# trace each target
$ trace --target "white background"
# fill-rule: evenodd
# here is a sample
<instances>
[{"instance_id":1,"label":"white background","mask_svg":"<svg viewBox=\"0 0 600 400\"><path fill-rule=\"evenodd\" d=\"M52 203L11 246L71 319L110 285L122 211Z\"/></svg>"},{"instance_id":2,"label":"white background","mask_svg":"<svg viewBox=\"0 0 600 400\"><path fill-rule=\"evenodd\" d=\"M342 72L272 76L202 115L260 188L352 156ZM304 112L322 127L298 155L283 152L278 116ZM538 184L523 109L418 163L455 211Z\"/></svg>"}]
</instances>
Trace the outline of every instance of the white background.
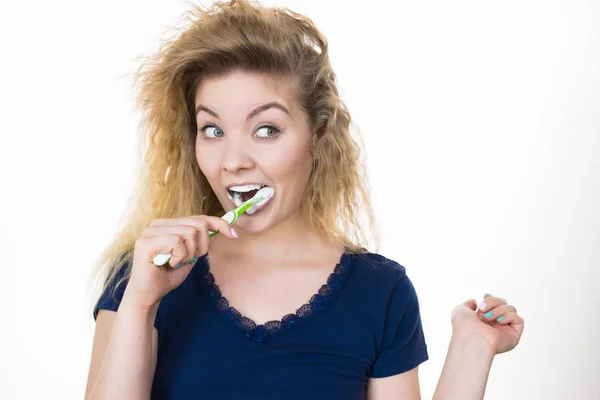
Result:
<instances>
[{"instance_id":1,"label":"white background","mask_svg":"<svg viewBox=\"0 0 600 400\"><path fill-rule=\"evenodd\" d=\"M351 2L283 0L264 4L282 4L310 16L330 40L332 62L344 97L365 140L375 208L382 230L382 254L405 265L419 293L430 358L420 369L423 399L431 398L443 364L450 335L450 312L454 305L489 292L508 299L526 319L525 334L516 350L495 358L485 399L496 400L600 399L600 360L598 296L600 241L600 5L596 0L524 1L385 1ZM187 5L178 1L33 1L1 5L1 150L0 243L3 261L0 282L0 399L83 399L94 326L90 308L93 300L88 281L93 262L114 233L128 193L134 160L136 119L129 76L137 65L136 56L155 51L165 29L175 24Z\"/></svg>"}]
</instances>

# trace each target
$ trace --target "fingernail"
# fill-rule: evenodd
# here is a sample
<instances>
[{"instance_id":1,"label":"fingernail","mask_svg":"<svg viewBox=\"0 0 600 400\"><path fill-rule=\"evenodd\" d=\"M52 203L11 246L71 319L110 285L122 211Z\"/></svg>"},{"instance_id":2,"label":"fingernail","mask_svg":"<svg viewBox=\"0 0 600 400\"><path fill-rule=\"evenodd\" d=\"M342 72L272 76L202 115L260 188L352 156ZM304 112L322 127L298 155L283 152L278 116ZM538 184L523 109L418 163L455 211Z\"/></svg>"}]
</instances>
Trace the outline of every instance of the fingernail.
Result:
<instances>
[{"instance_id":1,"label":"fingernail","mask_svg":"<svg viewBox=\"0 0 600 400\"><path fill-rule=\"evenodd\" d=\"M505 318L506 317L502 316L497 319L498 322L502 322Z\"/></svg>"},{"instance_id":2,"label":"fingernail","mask_svg":"<svg viewBox=\"0 0 600 400\"><path fill-rule=\"evenodd\" d=\"M231 229L231 233L237 240L238 236L236 232L232 227Z\"/></svg>"},{"instance_id":3,"label":"fingernail","mask_svg":"<svg viewBox=\"0 0 600 400\"><path fill-rule=\"evenodd\" d=\"M186 263L192 263L196 261L198 259L195 257L191 259Z\"/></svg>"},{"instance_id":4,"label":"fingernail","mask_svg":"<svg viewBox=\"0 0 600 400\"><path fill-rule=\"evenodd\" d=\"M493 312L491 311L487 313L483 316L486 318L491 318L493 316Z\"/></svg>"},{"instance_id":5,"label":"fingernail","mask_svg":"<svg viewBox=\"0 0 600 400\"><path fill-rule=\"evenodd\" d=\"M484 310L487 308L487 304L486 302L482 302L479 307L479 309L483 311Z\"/></svg>"},{"instance_id":6,"label":"fingernail","mask_svg":"<svg viewBox=\"0 0 600 400\"><path fill-rule=\"evenodd\" d=\"M176 269L184 265L184 263L180 263L176 265L172 268Z\"/></svg>"},{"instance_id":7,"label":"fingernail","mask_svg":"<svg viewBox=\"0 0 600 400\"><path fill-rule=\"evenodd\" d=\"M488 297L492 297L492 294L487 293L486 296Z\"/></svg>"}]
</instances>

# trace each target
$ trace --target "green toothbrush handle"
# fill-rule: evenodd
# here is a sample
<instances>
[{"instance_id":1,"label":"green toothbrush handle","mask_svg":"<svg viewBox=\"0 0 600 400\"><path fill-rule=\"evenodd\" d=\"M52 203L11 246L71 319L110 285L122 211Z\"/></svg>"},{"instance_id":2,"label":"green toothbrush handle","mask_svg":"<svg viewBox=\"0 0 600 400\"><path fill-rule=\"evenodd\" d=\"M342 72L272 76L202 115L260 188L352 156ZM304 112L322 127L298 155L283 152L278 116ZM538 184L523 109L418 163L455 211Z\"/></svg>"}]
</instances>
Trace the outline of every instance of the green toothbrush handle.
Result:
<instances>
[{"instance_id":1,"label":"green toothbrush handle","mask_svg":"<svg viewBox=\"0 0 600 400\"><path fill-rule=\"evenodd\" d=\"M264 200L264 197L257 197L259 198L254 198L242 204L234 210L228 212L224 215L221 218L228 222L229 225L231 225L249 208L260 201ZM220 232L215 232L209 231L209 237L214 236Z\"/></svg>"}]
</instances>

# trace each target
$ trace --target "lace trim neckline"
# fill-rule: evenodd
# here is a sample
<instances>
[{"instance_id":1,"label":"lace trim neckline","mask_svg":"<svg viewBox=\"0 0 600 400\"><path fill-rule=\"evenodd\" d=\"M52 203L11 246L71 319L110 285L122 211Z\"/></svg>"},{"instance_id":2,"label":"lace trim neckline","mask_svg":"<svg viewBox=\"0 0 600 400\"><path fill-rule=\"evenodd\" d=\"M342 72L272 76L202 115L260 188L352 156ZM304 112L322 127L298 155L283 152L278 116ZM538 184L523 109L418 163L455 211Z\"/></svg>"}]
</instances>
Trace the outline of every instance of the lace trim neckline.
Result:
<instances>
[{"instance_id":1,"label":"lace trim neckline","mask_svg":"<svg viewBox=\"0 0 600 400\"><path fill-rule=\"evenodd\" d=\"M321 287L318 292L311 297L309 301L301 306L293 313L289 313L279 320L272 320L258 325L251 319L243 315L236 309L229 305L228 301L222 294L210 270L207 255L202 257L202 271L203 284L207 287L209 296L222 318L242 330L249 339L258 342L266 342L270 336L289 329L301 323L316 313L323 310L333 300L333 296L342 288L346 281L350 271L350 254L345 250L339 261L325 283Z\"/></svg>"}]
</instances>

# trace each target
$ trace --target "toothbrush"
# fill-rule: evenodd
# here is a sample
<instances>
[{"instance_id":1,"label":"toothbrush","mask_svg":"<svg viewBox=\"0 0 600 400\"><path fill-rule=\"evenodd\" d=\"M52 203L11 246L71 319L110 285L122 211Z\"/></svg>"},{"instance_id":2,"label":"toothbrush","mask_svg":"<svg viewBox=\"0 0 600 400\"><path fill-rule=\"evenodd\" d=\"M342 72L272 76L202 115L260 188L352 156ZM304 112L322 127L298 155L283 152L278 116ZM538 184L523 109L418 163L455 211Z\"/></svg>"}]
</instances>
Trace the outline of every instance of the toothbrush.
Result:
<instances>
[{"instance_id":1,"label":"toothbrush","mask_svg":"<svg viewBox=\"0 0 600 400\"><path fill-rule=\"evenodd\" d=\"M260 202L270 198L273 194L273 189L269 187L263 187L250 199L246 201L233 210L228 212L221 217L231 225L246 211L251 207ZM153 259L153 263L157 266L162 266L167 264L172 256L171 254L158 254ZM215 232L209 231L209 238L216 235L220 232Z\"/></svg>"}]
</instances>

